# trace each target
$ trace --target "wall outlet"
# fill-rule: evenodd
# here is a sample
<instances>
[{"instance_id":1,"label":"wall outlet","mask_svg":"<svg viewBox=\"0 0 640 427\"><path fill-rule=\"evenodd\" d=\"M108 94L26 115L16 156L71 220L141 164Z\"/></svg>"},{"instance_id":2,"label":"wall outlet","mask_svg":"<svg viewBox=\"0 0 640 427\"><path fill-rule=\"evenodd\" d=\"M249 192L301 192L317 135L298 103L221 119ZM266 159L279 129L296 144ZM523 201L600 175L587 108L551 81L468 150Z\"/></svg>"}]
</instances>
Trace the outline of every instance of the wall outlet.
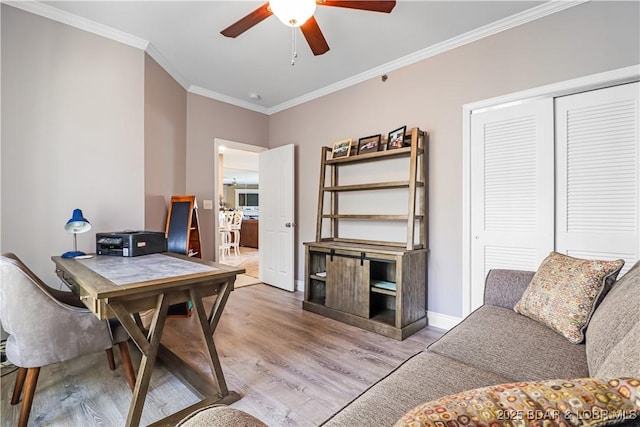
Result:
<instances>
[{"instance_id":1,"label":"wall outlet","mask_svg":"<svg viewBox=\"0 0 640 427\"><path fill-rule=\"evenodd\" d=\"M203 209L208 210L212 210L213 208L213 201L211 200L203 200Z\"/></svg>"}]
</instances>

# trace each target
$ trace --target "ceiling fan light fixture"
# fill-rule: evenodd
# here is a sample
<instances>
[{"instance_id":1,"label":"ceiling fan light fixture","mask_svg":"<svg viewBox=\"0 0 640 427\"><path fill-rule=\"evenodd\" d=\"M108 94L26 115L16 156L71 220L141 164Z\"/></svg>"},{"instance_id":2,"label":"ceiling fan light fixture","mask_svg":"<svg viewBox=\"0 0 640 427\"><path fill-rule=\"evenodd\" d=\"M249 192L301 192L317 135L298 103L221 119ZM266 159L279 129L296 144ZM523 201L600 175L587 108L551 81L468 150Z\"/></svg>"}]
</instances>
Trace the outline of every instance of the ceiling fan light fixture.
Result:
<instances>
[{"instance_id":1,"label":"ceiling fan light fixture","mask_svg":"<svg viewBox=\"0 0 640 427\"><path fill-rule=\"evenodd\" d=\"M270 8L273 13L281 22L290 27L299 27L305 23L315 12L316 8L316 0L271 0L269 3Z\"/></svg>"}]
</instances>

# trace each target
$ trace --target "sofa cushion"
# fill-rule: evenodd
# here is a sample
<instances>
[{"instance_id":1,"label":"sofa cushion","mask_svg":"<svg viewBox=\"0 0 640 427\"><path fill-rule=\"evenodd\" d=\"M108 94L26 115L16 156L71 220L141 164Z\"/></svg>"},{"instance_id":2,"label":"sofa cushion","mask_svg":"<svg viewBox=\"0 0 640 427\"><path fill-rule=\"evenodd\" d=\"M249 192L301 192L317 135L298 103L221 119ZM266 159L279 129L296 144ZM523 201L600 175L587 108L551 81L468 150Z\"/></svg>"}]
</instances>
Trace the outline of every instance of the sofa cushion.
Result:
<instances>
[{"instance_id":1,"label":"sofa cushion","mask_svg":"<svg viewBox=\"0 0 640 427\"><path fill-rule=\"evenodd\" d=\"M593 312L602 298L606 293L624 264L623 260L610 261L594 260L587 260L570 257L553 251L541 264L519 302L514 307L515 311L542 323L566 337L570 342L577 344L584 341L584 333Z\"/></svg>"},{"instance_id":2,"label":"sofa cushion","mask_svg":"<svg viewBox=\"0 0 640 427\"><path fill-rule=\"evenodd\" d=\"M471 390L448 396L418 406L402 417L395 425L396 427L421 426L427 427L484 425L488 426L515 425L547 426L576 425L602 426L635 421L640 415L640 379L613 379L607 380L591 378L569 380L560 379L537 382L522 382L497 385Z\"/></svg>"},{"instance_id":3,"label":"sofa cushion","mask_svg":"<svg viewBox=\"0 0 640 427\"><path fill-rule=\"evenodd\" d=\"M458 360L469 365L488 370L515 381L528 381L555 378L572 378L589 377L589 372L586 360L585 346L581 344L572 344L563 337L540 323L505 308L489 306L482 306L463 321L430 346L429 350Z\"/></svg>"},{"instance_id":4,"label":"sofa cushion","mask_svg":"<svg viewBox=\"0 0 640 427\"><path fill-rule=\"evenodd\" d=\"M586 351L590 374L594 375L599 372L606 359L610 359L608 363L616 363L615 357L612 353L615 347L621 344L622 340L627 336L628 345L635 345L637 349L640 338L639 333L632 334L631 330L635 327L637 332L640 321L640 260L622 277L614 284L611 290L594 313L586 332ZM640 376L640 357L619 361L618 365L628 365L630 369L619 375L631 375ZM615 354L621 354L624 348L619 348Z\"/></svg>"},{"instance_id":5,"label":"sofa cushion","mask_svg":"<svg viewBox=\"0 0 640 427\"><path fill-rule=\"evenodd\" d=\"M484 370L465 365L449 358L425 351L414 356L405 362L392 373L375 384L329 419L324 425L329 426L360 426L358 427L392 425L410 409L426 401L468 389L508 382L505 378Z\"/></svg>"}]
</instances>

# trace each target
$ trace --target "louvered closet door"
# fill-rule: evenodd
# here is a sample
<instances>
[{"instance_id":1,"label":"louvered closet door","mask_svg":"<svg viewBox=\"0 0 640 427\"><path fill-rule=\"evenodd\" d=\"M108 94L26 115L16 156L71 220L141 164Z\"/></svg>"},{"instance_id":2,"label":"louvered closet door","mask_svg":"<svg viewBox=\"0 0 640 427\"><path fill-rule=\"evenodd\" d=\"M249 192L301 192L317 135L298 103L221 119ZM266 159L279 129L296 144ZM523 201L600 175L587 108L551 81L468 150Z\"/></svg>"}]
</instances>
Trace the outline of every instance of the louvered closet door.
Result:
<instances>
[{"instance_id":1,"label":"louvered closet door","mask_svg":"<svg viewBox=\"0 0 640 427\"><path fill-rule=\"evenodd\" d=\"M471 123L471 279L471 309L482 305L485 276L490 269L501 268L536 270L539 263L553 248L553 201L553 101L548 99L530 101L519 105L472 114Z\"/></svg>"},{"instance_id":2,"label":"louvered closet door","mask_svg":"<svg viewBox=\"0 0 640 427\"><path fill-rule=\"evenodd\" d=\"M556 251L583 258L615 259L621 257L625 260L624 274L639 257L639 160L638 125L640 83L634 83L563 97L556 99L557 216L556 231Z\"/></svg>"}]
</instances>

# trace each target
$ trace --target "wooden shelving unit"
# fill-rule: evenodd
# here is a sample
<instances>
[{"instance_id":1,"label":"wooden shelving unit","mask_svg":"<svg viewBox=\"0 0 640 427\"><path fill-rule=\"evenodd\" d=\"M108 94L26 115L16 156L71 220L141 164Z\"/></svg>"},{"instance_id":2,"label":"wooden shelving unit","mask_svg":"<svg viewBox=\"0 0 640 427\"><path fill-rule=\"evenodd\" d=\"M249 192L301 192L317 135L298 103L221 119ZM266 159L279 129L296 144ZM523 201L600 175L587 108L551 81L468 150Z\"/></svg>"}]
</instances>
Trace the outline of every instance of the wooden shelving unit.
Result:
<instances>
[{"instance_id":1,"label":"wooden shelving unit","mask_svg":"<svg viewBox=\"0 0 640 427\"><path fill-rule=\"evenodd\" d=\"M322 153L317 216L316 241L305 243L305 296L302 308L387 336L401 340L426 326L426 307L427 203L426 162L427 134L415 127L411 131L411 146L403 148L335 159L330 159L331 149L323 146ZM372 190L407 191L408 206L405 214L387 214L376 212L364 214L345 214L339 212L339 195L343 192L366 192ZM344 165L363 163L372 163L372 168L381 167L386 159L409 157L408 180L340 185L338 169ZM406 238L399 241L348 238L339 236L339 222L352 220L371 221L390 221L406 223ZM329 229L329 236L322 236L323 229ZM329 199L328 208L326 213L325 199Z\"/></svg>"}]
</instances>

